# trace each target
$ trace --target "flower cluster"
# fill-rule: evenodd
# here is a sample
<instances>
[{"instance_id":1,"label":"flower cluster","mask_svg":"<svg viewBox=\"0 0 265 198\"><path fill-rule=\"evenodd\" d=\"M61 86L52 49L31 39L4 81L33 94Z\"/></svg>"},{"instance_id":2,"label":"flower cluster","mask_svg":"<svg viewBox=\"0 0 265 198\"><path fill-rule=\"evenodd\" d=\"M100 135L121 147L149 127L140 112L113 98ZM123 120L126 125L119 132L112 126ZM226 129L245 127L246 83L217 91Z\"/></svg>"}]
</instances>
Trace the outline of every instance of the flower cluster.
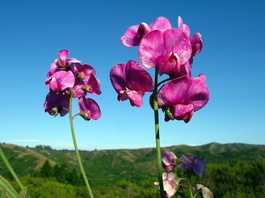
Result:
<instances>
[{"instance_id":1,"label":"flower cluster","mask_svg":"<svg viewBox=\"0 0 265 198\"><path fill-rule=\"evenodd\" d=\"M198 156L184 154L178 159L174 153L169 151L165 148L162 153L162 167L167 171L171 171L176 167L184 169L185 174L188 170L192 170L195 175L202 176L206 167L206 161L202 158L196 157ZM183 179L184 178L180 178L173 172L164 172L162 176L163 176L163 182L165 194L165 197L169 198L175 194L178 186ZM194 192L197 193L201 191L203 195L204 198L212 198L213 196L212 192L206 187L200 184L196 184L193 188ZM157 183L154 184L157 185Z\"/></svg>"},{"instance_id":2,"label":"flower cluster","mask_svg":"<svg viewBox=\"0 0 265 198\"><path fill-rule=\"evenodd\" d=\"M96 73L95 69L91 65L87 64L81 64L81 61L74 58L67 58L68 54L70 53L69 50L61 50L58 54L58 58L51 64L50 69L47 74L48 79L44 83L49 87L50 91L47 96L44 104L45 112L47 112L51 115L57 116L59 113L61 117L65 115L69 112L69 103L70 99L74 98L78 98L79 115L80 115L86 120L97 119L101 116L101 112L98 103L94 100L90 98L86 98L87 93L92 93L96 95L101 94L100 85L100 81L95 77Z\"/></svg>"},{"instance_id":3,"label":"flower cluster","mask_svg":"<svg viewBox=\"0 0 265 198\"><path fill-rule=\"evenodd\" d=\"M206 79L205 75L201 74L197 77L191 78L191 68L193 61L193 57L199 53L202 49L202 44L201 34L197 33L191 36L189 27L183 22L180 16L178 19L178 28L173 28L168 19L164 17L159 17L150 25L143 23L129 27L121 37L121 41L125 46L130 47L139 46L138 51L139 59L143 66L138 62L130 60L127 64L121 63L115 65L110 72L110 76L112 84L118 94L118 101L129 99L132 106L137 106L139 107L143 105L142 98L145 92L150 92L162 85L157 94L157 101L159 106L165 113L165 121L174 120L182 120L187 123L192 117L194 112L200 109L206 105L209 99L209 92L207 87L204 83ZM154 84L153 80L145 69L154 67L160 75L166 75L169 77L162 83Z\"/></svg>"}]
</instances>

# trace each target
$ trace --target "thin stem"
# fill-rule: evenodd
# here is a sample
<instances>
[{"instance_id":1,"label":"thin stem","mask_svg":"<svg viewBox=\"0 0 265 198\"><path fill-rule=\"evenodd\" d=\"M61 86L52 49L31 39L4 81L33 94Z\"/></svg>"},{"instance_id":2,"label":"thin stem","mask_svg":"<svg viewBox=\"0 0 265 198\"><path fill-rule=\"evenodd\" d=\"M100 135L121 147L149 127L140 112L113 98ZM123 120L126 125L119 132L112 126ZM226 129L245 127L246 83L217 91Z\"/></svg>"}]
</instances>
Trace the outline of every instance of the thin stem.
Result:
<instances>
[{"instance_id":1,"label":"thin stem","mask_svg":"<svg viewBox=\"0 0 265 198\"><path fill-rule=\"evenodd\" d=\"M153 93L153 107L154 111L155 129L156 149L157 157L157 159L158 175L160 190L160 197L163 198L164 198L164 191L162 175L162 170L161 153L160 142L159 125L159 118L158 107L157 96L158 78L158 70L156 67L155 74L155 87Z\"/></svg>"},{"instance_id":2,"label":"thin stem","mask_svg":"<svg viewBox=\"0 0 265 198\"><path fill-rule=\"evenodd\" d=\"M71 131L73 142L77 158L80 169L84 180L90 197L93 198L94 198L91 188L89 183L85 172L83 167L81 159L78 148L76 139L74 129L72 113L72 92L71 90L71 95L69 101L69 119Z\"/></svg>"},{"instance_id":3,"label":"thin stem","mask_svg":"<svg viewBox=\"0 0 265 198\"><path fill-rule=\"evenodd\" d=\"M22 190L24 187L19 178L12 167L5 155L1 148L0 149L0 154L5 164L9 170L16 181Z\"/></svg>"}]
</instances>

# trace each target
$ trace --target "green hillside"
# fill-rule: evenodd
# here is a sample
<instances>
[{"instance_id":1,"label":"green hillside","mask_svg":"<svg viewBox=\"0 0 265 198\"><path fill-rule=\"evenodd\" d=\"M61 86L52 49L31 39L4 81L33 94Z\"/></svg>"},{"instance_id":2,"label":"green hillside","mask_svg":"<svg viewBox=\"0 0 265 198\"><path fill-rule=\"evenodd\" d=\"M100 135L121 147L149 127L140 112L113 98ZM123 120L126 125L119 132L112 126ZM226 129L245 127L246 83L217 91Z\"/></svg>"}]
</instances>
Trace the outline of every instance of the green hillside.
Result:
<instances>
[{"instance_id":1,"label":"green hillside","mask_svg":"<svg viewBox=\"0 0 265 198\"><path fill-rule=\"evenodd\" d=\"M210 143L205 145L196 146L179 145L166 148L173 152L179 157L184 153L206 158L207 166L205 174L200 180L206 182L212 189L216 191L217 197L224 196L222 193L233 193L231 189L228 191L218 189L217 185L223 185L223 189L229 188L229 182L235 182L241 189L241 184L237 182L236 178L240 178L243 186L248 182L256 182L259 193L265 193L265 145L255 145L235 143L231 144ZM100 191L105 188L108 192L111 186L116 185L119 191L129 185L133 189L140 189L136 186L147 185L151 186L150 190L154 190L152 184L156 179L156 154L154 148L144 148L142 149L128 149L108 150L80 151L81 158L85 169L92 186ZM28 148L10 144L1 144L0 146L6 155L9 161L17 173L21 177L40 177L40 171L43 170L43 165L48 162L48 168L61 170L62 168L77 171L73 173L75 174L79 172L74 151L66 150L54 150L49 146L40 145L35 148ZM0 174L7 178L12 179L2 160L0 160ZM61 180L60 183L70 184L68 180ZM252 188L245 193L253 192L255 189ZM226 197L237 197L235 194ZM246 175L253 177L244 179ZM196 178L191 178L195 183ZM260 177L264 179L255 180ZM257 178L256 174L261 176ZM104 197L102 194L98 197ZM257 195L253 194L254 198Z\"/></svg>"}]
</instances>

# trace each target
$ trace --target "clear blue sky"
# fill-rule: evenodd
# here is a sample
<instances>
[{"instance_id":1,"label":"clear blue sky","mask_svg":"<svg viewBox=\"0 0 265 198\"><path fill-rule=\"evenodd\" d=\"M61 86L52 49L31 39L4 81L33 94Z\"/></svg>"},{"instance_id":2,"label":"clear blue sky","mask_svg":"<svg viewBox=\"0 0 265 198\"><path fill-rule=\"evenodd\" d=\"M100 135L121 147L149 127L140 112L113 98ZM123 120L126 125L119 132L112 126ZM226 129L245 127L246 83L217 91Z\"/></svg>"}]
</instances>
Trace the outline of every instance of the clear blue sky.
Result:
<instances>
[{"instance_id":1,"label":"clear blue sky","mask_svg":"<svg viewBox=\"0 0 265 198\"><path fill-rule=\"evenodd\" d=\"M201 32L203 38L204 46L202 52L195 57L193 68L193 76L203 73L208 77L206 82L211 94L209 103L202 109L195 113L191 121L187 125L182 121L172 121L165 123L161 112L161 145L166 146L183 144L196 145L206 144L211 142L228 143L237 142L255 144L265 144L265 107L264 103L265 97L265 1L256 0L252 1L228 1L185 1L171 0L167 1L149 0L115 0L109 1L71 0L57 1L2 0L0 8L0 48L1 66L0 77L1 81L0 116L1 123L0 134L0 142L12 143L24 146L34 146L40 144L49 145L53 148L62 148L73 149L68 120L68 116L55 118L44 112L43 105L48 89L44 83L49 66L57 57L58 50L67 49L71 51L70 56L94 66L101 83L102 94L98 97L91 95L101 106L102 116L99 120L86 122L80 116L74 120L79 148L88 150L95 149L138 148L155 146L153 119L153 113L148 103L149 93L145 94L144 105L139 108L130 106L129 101L118 102L116 93L110 84L109 73L112 66L120 62L126 62L130 59L138 60L137 53L137 48L127 48L120 43L120 37L129 26L145 22L149 24L159 16L165 16L170 20L173 26L177 28L177 19L179 15L191 29L191 33Z\"/></svg>"}]
</instances>

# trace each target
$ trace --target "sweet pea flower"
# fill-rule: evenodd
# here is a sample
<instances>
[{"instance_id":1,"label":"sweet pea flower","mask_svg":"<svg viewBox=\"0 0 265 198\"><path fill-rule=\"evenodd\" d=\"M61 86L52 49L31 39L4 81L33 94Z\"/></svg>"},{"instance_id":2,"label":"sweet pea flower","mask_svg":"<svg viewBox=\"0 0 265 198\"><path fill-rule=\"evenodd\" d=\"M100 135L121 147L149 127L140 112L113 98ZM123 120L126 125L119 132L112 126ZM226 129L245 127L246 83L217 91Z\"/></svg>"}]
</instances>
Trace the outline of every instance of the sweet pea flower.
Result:
<instances>
[{"instance_id":1,"label":"sweet pea flower","mask_svg":"<svg viewBox=\"0 0 265 198\"><path fill-rule=\"evenodd\" d=\"M69 100L65 94L59 93L57 94L53 92L49 92L46 98L45 102L43 106L44 106L45 112L47 112L51 115L57 116L59 113L61 117L62 116L66 115L68 113L69 105Z\"/></svg>"},{"instance_id":2,"label":"sweet pea flower","mask_svg":"<svg viewBox=\"0 0 265 198\"><path fill-rule=\"evenodd\" d=\"M80 112L79 115L81 115L85 120L89 120L92 119L96 120L100 118L101 114L100 108L97 102L94 100L90 98L85 98L83 95L81 98L80 96L78 103L78 107Z\"/></svg>"},{"instance_id":3,"label":"sweet pea flower","mask_svg":"<svg viewBox=\"0 0 265 198\"><path fill-rule=\"evenodd\" d=\"M185 75L190 73L186 71L187 67L183 70L184 65L191 59L192 49L190 41L186 34L182 30L176 29L171 28L164 31L156 30L152 31L143 37L139 46L139 50L138 52L139 58L143 65L148 68L154 67L158 67L161 73L168 74L172 74L172 73L176 76Z\"/></svg>"},{"instance_id":4,"label":"sweet pea flower","mask_svg":"<svg viewBox=\"0 0 265 198\"><path fill-rule=\"evenodd\" d=\"M159 107L165 111L165 121L173 120L175 119L180 120L184 120L185 123L189 122L192 117L194 112L197 111L206 105L209 99L209 92L207 87L204 83L205 79L207 78L202 74L195 78L190 78L188 75L176 78L168 82L164 85L161 88L158 92L157 98Z\"/></svg>"},{"instance_id":5,"label":"sweet pea flower","mask_svg":"<svg viewBox=\"0 0 265 198\"><path fill-rule=\"evenodd\" d=\"M173 152L171 152L166 149L165 148L162 152L162 166L165 170L170 171L175 168L176 164L176 162L177 158Z\"/></svg>"},{"instance_id":6,"label":"sweet pea flower","mask_svg":"<svg viewBox=\"0 0 265 198\"><path fill-rule=\"evenodd\" d=\"M142 23L139 25L134 25L128 28L125 32L121 38L121 42L127 47L131 47L138 46L140 43L142 38L151 31L153 30L157 30L158 29L163 31L172 27L171 24L167 18L163 17L158 17L155 21L150 24L150 26L149 27L146 23Z\"/></svg>"},{"instance_id":7,"label":"sweet pea flower","mask_svg":"<svg viewBox=\"0 0 265 198\"><path fill-rule=\"evenodd\" d=\"M49 87L51 91L56 92L63 91L68 88L72 88L73 87L75 82L75 78L72 72L70 71L57 71L48 78L45 82L45 84Z\"/></svg>"},{"instance_id":8,"label":"sweet pea flower","mask_svg":"<svg viewBox=\"0 0 265 198\"><path fill-rule=\"evenodd\" d=\"M164 172L162 175L163 183L165 194L165 198L169 198L173 196L174 195L176 191L176 187L178 186L178 180L177 182L178 176L176 174L171 172L169 173ZM159 182L155 182L154 185L159 185Z\"/></svg>"},{"instance_id":9,"label":"sweet pea flower","mask_svg":"<svg viewBox=\"0 0 265 198\"><path fill-rule=\"evenodd\" d=\"M195 192L196 193L200 191L201 190L203 197L204 198L213 198L213 194L210 190L210 189L200 184L196 184L193 188Z\"/></svg>"},{"instance_id":10,"label":"sweet pea flower","mask_svg":"<svg viewBox=\"0 0 265 198\"><path fill-rule=\"evenodd\" d=\"M180 159L185 162L180 164L179 163L179 167L185 170L185 172L190 168L192 168L195 174L199 176L202 176L206 167L206 160L205 162L204 158L200 158L196 156L192 155L184 154L180 157Z\"/></svg>"},{"instance_id":11,"label":"sweet pea flower","mask_svg":"<svg viewBox=\"0 0 265 198\"><path fill-rule=\"evenodd\" d=\"M142 106L143 102L142 103L142 98L145 92L149 92L153 91L154 86L152 78L148 72L137 62L133 60L131 60L126 63L128 64L121 63L117 64L111 69L110 74L111 83L118 94L118 99L119 101L123 101L127 99L129 99L132 106L136 106L138 107Z\"/></svg>"},{"instance_id":12,"label":"sweet pea flower","mask_svg":"<svg viewBox=\"0 0 265 198\"><path fill-rule=\"evenodd\" d=\"M54 73L57 71L63 70L67 70L69 69L69 65L68 62L77 63L82 62L74 58L67 58L68 54L69 56L70 51L65 49L66 50L61 50L58 54L58 59L54 59L56 60L51 64L50 69L47 74L48 78L49 77Z\"/></svg>"}]
</instances>

